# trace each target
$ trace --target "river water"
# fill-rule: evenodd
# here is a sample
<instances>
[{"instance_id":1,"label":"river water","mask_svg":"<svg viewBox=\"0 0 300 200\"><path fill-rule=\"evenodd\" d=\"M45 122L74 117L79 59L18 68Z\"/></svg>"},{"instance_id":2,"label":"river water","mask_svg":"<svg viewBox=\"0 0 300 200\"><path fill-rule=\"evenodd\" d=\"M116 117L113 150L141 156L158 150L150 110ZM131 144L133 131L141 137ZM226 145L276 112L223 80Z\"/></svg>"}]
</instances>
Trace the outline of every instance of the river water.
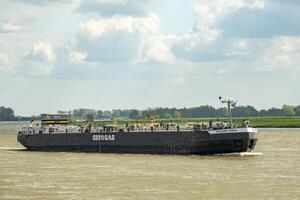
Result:
<instances>
[{"instance_id":1,"label":"river water","mask_svg":"<svg viewBox=\"0 0 300 200\"><path fill-rule=\"evenodd\" d=\"M300 199L300 129L259 129L259 140L253 154L246 154L207 156L142 155L130 154L73 153L37 152L24 151L22 146L16 142L16 132L25 123L15 122L0 122L0 199Z\"/></svg>"}]
</instances>

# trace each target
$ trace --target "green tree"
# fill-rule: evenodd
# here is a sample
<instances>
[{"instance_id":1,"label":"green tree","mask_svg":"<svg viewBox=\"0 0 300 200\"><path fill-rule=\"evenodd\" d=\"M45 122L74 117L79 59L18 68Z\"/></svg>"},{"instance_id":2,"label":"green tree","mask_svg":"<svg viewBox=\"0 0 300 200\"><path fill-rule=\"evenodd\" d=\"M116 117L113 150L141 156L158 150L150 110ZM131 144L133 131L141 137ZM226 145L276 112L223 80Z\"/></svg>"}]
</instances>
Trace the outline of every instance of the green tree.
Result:
<instances>
[{"instance_id":1,"label":"green tree","mask_svg":"<svg viewBox=\"0 0 300 200\"><path fill-rule=\"evenodd\" d=\"M12 109L8 107L6 108L2 106L0 108L0 121L10 121L15 119L14 112Z\"/></svg>"},{"instance_id":2,"label":"green tree","mask_svg":"<svg viewBox=\"0 0 300 200\"><path fill-rule=\"evenodd\" d=\"M300 105L299 105L294 108L295 115L300 116Z\"/></svg>"},{"instance_id":3,"label":"green tree","mask_svg":"<svg viewBox=\"0 0 300 200\"><path fill-rule=\"evenodd\" d=\"M232 109L232 115L235 117L244 117L259 116L259 112L253 107L248 105L249 106L239 106Z\"/></svg>"},{"instance_id":4,"label":"green tree","mask_svg":"<svg viewBox=\"0 0 300 200\"><path fill-rule=\"evenodd\" d=\"M131 111L129 115L129 118L132 119L137 119L139 115L139 114L138 110L134 109L132 110Z\"/></svg>"},{"instance_id":5,"label":"green tree","mask_svg":"<svg viewBox=\"0 0 300 200\"><path fill-rule=\"evenodd\" d=\"M142 113L142 117L145 119L149 119L151 115L151 113L147 110L143 110Z\"/></svg>"},{"instance_id":6,"label":"green tree","mask_svg":"<svg viewBox=\"0 0 300 200\"><path fill-rule=\"evenodd\" d=\"M295 112L293 106L291 106L286 104L282 106L282 110L285 116L294 116L295 114Z\"/></svg>"},{"instance_id":7,"label":"green tree","mask_svg":"<svg viewBox=\"0 0 300 200\"><path fill-rule=\"evenodd\" d=\"M260 117L264 117L268 116L268 111L265 109L263 109L259 111L259 115Z\"/></svg>"},{"instance_id":8,"label":"green tree","mask_svg":"<svg viewBox=\"0 0 300 200\"><path fill-rule=\"evenodd\" d=\"M117 118L119 118L121 115L121 110L117 109L119 110L112 110L112 117Z\"/></svg>"},{"instance_id":9,"label":"green tree","mask_svg":"<svg viewBox=\"0 0 300 200\"><path fill-rule=\"evenodd\" d=\"M88 113L86 116L86 120L90 122L94 121L94 117L95 118L93 114L92 113Z\"/></svg>"},{"instance_id":10,"label":"green tree","mask_svg":"<svg viewBox=\"0 0 300 200\"><path fill-rule=\"evenodd\" d=\"M84 119L88 118L86 116L87 114L91 114L95 116L96 115L96 111L94 109L90 109L80 108L81 109L77 109L73 110L73 117L75 117L77 119Z\"/></svg>"},{"instance_id":11,"label":"green tree","mask_svg":"<svg viewBox=\"0 0 300 200\"><path fill-rule=\"evenodd\" d=\"M178 111L174 111L174 116L173 114L174 118L181 118L181 113Z\"/></svg>"},{"instance_id":12,"label":"green tree","mask_svg":"<svg viewBox=\"0 0 300 200\"><path fill-rule=\"evenodd\" d=\"M107 110L103 112L103 116L106 117L110 117L108 118L112 117L112 115L111 111Z\"/></svg>"},{"instance_id":13,"label":"green tree","mask_svg":"<svg viewBox=\"0 0 300 200\"><path fill-rule=\"evenodd\" d=\"M171 114L167 112L163 113L163 116L161 116L165 119L167 119L171 118Z\"/></svg>"},{"instance_id":14,"label":"green tree","mask_svg":"<svg viewBox=\"0 0 300 200\"><path fill-rule=\"evenodd\" d=\"M276 117L283 116L284 114L282 110L283 109L280 109L272 107L273 108L268 109L267 114L266 112L267 116Z\"/></svg>"},{"instance_id":15,"label":"green tree","mask_svg":"<svg viewBox=\"0 0 300 200\"><path fill-rule=\"evenodd\" d=\"M121 110L120 116L126 118L128 118L131 111L132 110L126 109L125 110Z\"/></svg>"},{"instance_id":16,"label":"green tree","mask_svg":"<svg viewBox=\"0 0 300 200\"><path fill-rule=\"evenodd\" d=\"M102 110L98 110L97 113L97 118L102 118L104 113L103 112Z\"/></svg>"},{"instance_id":17,"label":"green tree","mask_svg":"<svg viewBox=\"0 0 300 200\"><path fill-rule=\"evenodd\" d=\"M228 115L228 109L225 107L220 107L222 108L218 108L216 111L217 113L217 117L227 117ZM213 117L212 115L211 117Z\"/></svg>"}]
</instances>

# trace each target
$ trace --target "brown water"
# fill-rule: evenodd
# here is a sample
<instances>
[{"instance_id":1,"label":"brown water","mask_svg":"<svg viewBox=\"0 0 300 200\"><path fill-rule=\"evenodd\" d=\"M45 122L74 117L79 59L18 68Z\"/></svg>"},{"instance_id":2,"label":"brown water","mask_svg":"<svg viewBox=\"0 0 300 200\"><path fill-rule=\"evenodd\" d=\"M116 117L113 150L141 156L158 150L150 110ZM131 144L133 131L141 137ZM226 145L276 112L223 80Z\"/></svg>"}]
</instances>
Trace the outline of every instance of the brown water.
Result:
<instances>
[{"instance_id":1,"label":"brown water","mask_svg":"<svg viewBox=\"0 0 300 200\"><path fill-rule=\"evenodd\" d=\"M53 153L24 151L22 146L16 142L16 132L22 124L18 123L2 123L0 125L0 199L300 199L300 129L261 129L258 143L254 151L262 154L247 155L191 156L112 154L90 153Z\"/></svg>"}]
</instances>

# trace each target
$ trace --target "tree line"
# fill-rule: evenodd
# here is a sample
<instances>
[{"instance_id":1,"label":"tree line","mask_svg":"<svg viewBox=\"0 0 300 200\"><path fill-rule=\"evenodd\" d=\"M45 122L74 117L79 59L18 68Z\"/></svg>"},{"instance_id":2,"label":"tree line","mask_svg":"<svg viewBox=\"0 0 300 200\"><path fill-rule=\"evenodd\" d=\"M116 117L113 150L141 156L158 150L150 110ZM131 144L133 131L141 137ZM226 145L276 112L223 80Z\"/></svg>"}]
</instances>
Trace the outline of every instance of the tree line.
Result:
<instances>
[{"instance_id":1,"label":"tree line","mask_svg":"<svg viewBox=\"0 0 300 200\"><path fill-rule=\"evenodd\" d=\"M38 119L41 117L39 116L15 116L14 111L12 108L8 107L0 106L0 121L22 121L34 119Z\"/></svg>"},{"instance_id":2,"label":"tree line","mask_svg":"<svg viewBox=\"0 0 300 200\"><path fill-rule=\"evenodd\" d=\"M0 121L11 121L15 119L14 113L13 109L12 109L8 107L7 108L3 106L0 106Z\"/></svg>"},{"instance_id":3,"label":"tree line","mask_svg":"<svg viewBox=\"0 0 300 200\"><path fill-rule=\"evenodd\" d=\"M204 106L176 109L178 108L152 108L143 110L131 109L126 109L122 110L120 109L108 110L102 111L104 110L82 109L76 109L70 112L75 119L113 119L118 118L141 119L157 119L180 118L222 118L228 116L228 111L226 107L216 108L209 105L204 105ZM287 117L300 116L300 105L296 106L286 105L286 104L279 108L274 108L258 110L253 107L249 105L245 106L238 106L232 109L232 116L235 117Z\"/></svg>"},{"instance_id":4,"label":"tree line","mask_svg":"<svg viewBox=\"0 0 300 200\"><path fill-rule=\"evenodd\" d=\"M220 118L227 117L228 111L226 107L216 108L209 105L198 106L200 107L182 108L179 109L175 108L151 108L143 110L131 109L125 109L103 110L87 109L81 108L66 112L71 114L72 118L84 120L105 119L114 119L118 118L131 119L155 119L182 118ZM258 110L253 107L249 105L245 106L238 106L232 109L232 116L235 117L287 117L300 116L300 105L296 106L286 105L286 104L279 108L274 108ZM37 116L15 116L12 108L0 106L0 121L25 120L36 119L40 118ZM67 113L64 111L58 111L58 113Z\"/></svg>"}]
</instances>

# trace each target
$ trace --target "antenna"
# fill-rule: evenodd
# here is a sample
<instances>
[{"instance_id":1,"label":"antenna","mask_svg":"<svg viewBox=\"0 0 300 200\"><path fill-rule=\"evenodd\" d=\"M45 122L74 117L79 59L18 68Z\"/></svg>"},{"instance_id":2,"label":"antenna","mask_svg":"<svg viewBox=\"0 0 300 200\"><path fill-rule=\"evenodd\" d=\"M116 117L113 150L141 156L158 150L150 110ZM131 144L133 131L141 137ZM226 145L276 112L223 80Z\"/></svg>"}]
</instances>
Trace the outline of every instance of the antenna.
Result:
<instances>
[{"instance_id":1,"label":"antenna","mask_svg":"<svg viewBox=\"0 0 300 200\"><path fill-rule=\"evenodd\" d=\"M223 99L220 95L219 99L221 103L227 104L228 110L228 116L229 126L231 129L232 125L232 117L231 108L235 108L236 106L237 101L232 99L233 98L227 98Z\"/></svg>"}]
</instances>

